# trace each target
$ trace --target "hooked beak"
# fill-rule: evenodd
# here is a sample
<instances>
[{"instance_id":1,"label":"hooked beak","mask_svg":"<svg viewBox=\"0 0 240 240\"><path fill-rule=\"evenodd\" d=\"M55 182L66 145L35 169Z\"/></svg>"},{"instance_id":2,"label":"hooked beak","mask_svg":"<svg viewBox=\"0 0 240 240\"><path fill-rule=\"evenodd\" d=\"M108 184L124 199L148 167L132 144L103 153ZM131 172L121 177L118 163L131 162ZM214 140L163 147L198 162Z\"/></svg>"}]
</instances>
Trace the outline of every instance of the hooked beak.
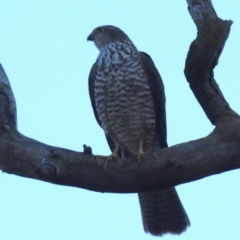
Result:
<instances>
[{"instance_id":1,"label":"hooked beak","mask_svg":"<svg viewBox=\"0 0 240 240\"><path fill-rule=\"evenodd\" d=\"M91 34L87 37L87 41L94 41L94 39L93 34Z\"/></svg>"}]
</instances>

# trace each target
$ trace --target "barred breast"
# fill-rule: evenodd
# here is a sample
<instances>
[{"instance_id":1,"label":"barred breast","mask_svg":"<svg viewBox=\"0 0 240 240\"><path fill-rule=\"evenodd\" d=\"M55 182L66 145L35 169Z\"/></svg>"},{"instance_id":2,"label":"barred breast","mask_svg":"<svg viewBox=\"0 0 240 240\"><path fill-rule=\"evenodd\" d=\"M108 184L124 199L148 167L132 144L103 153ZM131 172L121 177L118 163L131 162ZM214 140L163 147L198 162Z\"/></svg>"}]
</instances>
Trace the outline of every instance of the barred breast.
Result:
<instances>
[{"instance_id":1,"label":"barred breast","mask_svg":"<svg viewBox=\"0 0 240 240\"><path fill-rule=\"evenodd\" d=\"M97 66L96 77L94 84L94 94L96 109L104 131L117 143L118 143L121 149L127 149L130 153L134 153L138 152L140 138L143 142L143 150L146 151L151 149L156 139L155 128L156 118L153 99L148 81L141 65L139 53L135 47L124 43L112 43L107 45L101 50L96 63Z\"/></svg>"}]
</instances>

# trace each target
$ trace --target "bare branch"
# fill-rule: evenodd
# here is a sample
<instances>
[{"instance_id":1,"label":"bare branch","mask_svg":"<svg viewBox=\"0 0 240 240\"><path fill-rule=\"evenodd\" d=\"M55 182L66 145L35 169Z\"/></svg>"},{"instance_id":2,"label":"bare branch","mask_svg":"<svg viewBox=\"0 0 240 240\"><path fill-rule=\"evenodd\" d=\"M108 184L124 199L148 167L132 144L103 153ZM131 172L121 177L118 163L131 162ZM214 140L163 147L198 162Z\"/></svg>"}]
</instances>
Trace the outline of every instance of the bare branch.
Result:
<instances>
[{"instance_id":1,"label":"bare branch","mask_svg":"<svg viewBox=\"0 0 240 240\"><path fill-rule=\"evenodd\" d=\"M198 32L196 40L193 41L190 47L185 66L185 75L195 96L213 125L219 124L227 118L232 117L239 117L239 115L232 110L226 101L213 76L213 70L217 63L229 34L232 21L224 21L217 16L210 0L187 0L188 4L188 9L197 27Z\"/></svg>"},{"instance_id":2,"label":"bare branch","mask_svg":"<svg viewBox=\"0 0 240 240\"><path fill-rule=\"evenodd\" d=\"M211 175L238 168L240 167L240 120L236 121L225 122L220 125L207 137L194 141L177 145L166 149L159 149L158 151L147 154L145 154L139 164L137 158L113 160L109 162L107 170L104 170L105 157L100 157L94 156L88 153L80 153L46 145L26 137L11 129L1 129L0 140L0 167L3 171L21 176L37 179L63 185L79 187L95 191L106 192L134 192L147 191L175 185L196 180Z\"/></svg>"},{"instance_id":3,"label":"bare branch","mask_svg":"<svg viewBox=\"0 0 240 240\"><path fill-rule=\"evenodd\" d=\"M0 127L10 127L10 126L15 128L17 123L17 118L16 105L14 96L12 92L11 86L6 74L1 64L0 65L0 124L1 126Z\"/></svg>"}]
</instances>

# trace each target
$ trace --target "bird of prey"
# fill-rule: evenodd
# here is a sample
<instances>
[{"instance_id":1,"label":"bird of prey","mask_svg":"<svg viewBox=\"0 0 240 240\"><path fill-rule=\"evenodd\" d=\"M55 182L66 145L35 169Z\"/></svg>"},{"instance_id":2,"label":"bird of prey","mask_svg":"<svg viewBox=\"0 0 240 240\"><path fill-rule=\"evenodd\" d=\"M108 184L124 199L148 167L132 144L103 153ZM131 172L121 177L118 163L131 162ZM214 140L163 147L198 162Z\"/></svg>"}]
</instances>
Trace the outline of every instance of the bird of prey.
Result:
<instances>
[{"instance_id":1,"label":"bird of prey","mask_svg":"<svg viewBox=\"0 0 240 240\"><path fill-rule=\"evenodd\" d=\"M112 153L109 157L122 158L127 158L133 155L137 155L140 161L141 154L145 152L151 151L158 147L163 148L167 148L166 131L165 96L164 89L161 77L150 56L143 52L138 51L136 47L125 33L120 29L113 26L108 25L95 28L86 40L93 41L100 52L95 63L92 66L89 77L89 91L92 105L96 120L103 129ZM162 190L138 193L141 211L144 231L156 236L160 236L167 233L178 234L182 233L190 224L188 217L182 205L175 188L171 187Z\"/></svg>"}]
</instances>

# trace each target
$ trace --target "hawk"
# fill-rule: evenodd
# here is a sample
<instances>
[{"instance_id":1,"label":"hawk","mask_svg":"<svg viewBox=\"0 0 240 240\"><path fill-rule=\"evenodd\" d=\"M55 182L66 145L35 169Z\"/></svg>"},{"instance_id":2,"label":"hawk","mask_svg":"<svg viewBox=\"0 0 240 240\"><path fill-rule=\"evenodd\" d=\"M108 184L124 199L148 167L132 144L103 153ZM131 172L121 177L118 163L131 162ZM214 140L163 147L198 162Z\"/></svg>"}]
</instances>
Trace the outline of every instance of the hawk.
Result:
<instances>
[{"instance_id":1,"label":"hawk","mask_svg":"<svg viewBox=\"0 0 240 240\"><path fill-rule=\"evenodd\" d=\"M104 131L105 135L112 153L109 157L123 158L138 154L138 159L144 152L151 151L158 147L167 148L166 131L165 96L164 89L161 77L150 56L143 52L139 52L127 35L120 29L113 26L107 25L95 28L86 40L93 41L100 52L95 63L92 66L89 77L89 92L94 113L97 121ZM162 190L138 193L144 230L155 236L160 236L167 233L178 234L182 233L190 224L188 217L182 205L175 188L171 187Z\"/></svg>"}]
</instances>

